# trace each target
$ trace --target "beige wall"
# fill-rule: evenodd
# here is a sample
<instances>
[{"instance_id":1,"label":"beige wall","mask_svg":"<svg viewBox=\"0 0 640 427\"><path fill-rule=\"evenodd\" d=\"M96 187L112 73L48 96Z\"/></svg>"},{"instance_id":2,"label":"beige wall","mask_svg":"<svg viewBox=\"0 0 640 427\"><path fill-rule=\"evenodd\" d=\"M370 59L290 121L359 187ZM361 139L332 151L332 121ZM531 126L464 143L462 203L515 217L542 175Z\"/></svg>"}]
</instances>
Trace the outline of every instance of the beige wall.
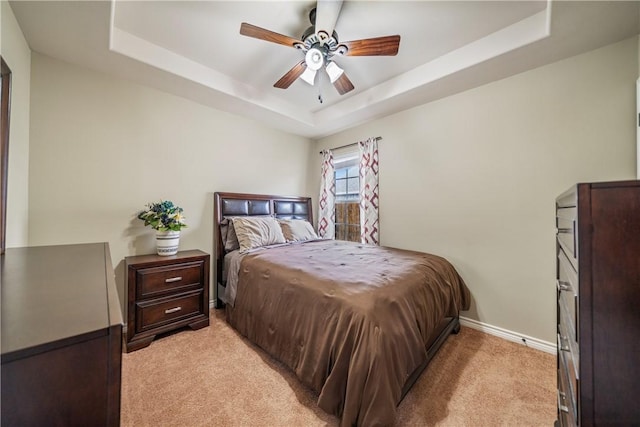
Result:
<instances>
[{"instance_id":1,"label":"beige wall","mask_svg":"<svg viewBox=\"0 0 640 427\"><path fill-rule=\"evenodd\" d=\"M20 144L23 154L12 157L11 167L23 175L9 184L22 182L24 202L13 207L29 211L28 245L109 241L122 298L123 294L123 256L153 252L153 233L133 218L145 203L164 197L183 206L190 225L183 233L181 248L197 248L212 253L212 191L231 191L318 195L319 150L379 135L381 160L381 232L382 244L442 254L454 263L470 286L474 299L472 309L462 315L553 343L555 330L553 209L555 196L575 182L634 178L636 169L635 120L635 82L638 76L638 39L635 38L409 110L323 139L313 146L304 138L288 134L174 96L33 53L31 75L31 128L24 126ZM5 43L6 5L3 1L3 56ZM29 157L29 165L17 164L20 157ZM23 100L28 121L29 101Z\"/></svg>"},{"instance_id":2,"label":"beige wall","mask_svg":"<svg viewBox=\"0 0 640 427\"><path fill-rule=\"evenodd\" d=\"M321 140L310 154L309 192L317 193L320 160L317 151L380 135L380 223L382 244L442 254L452 262L467 282L474 299L471 310L462 315L496 326L555 343L554 199L576 181L634 179L636 169L635 112L635 82L638 76L638 38L634 38L402 112Z\"/></svg>"},{"instance_id":3,"label":"beige wall","mask_svg":"<svg viewBox=\"0 0 640 427\"><path fill-rule=\"evenodd\" d=\"M1 17L1 54L12 72L12 81L8 177L7 202L7 224L6 247L19 247L28 245L28 209L29 121L30 97L30 69L31 53L8 2L3 0L0 5Z\"/></svg>"},{"instance_id":4,"label":"beige wall","mask_svg":"<svg viewBox=\"0 0 640 427\"><path fill-rule=\"evenodd\" d=\"M29 245L43 245L102 241L109 242L122 302L123 290L123 259L126 255L153 253L155 249L153 230L144 227L134 216L146 203L164 198L172 200L184 209L189 227L183 230L180 245L181 249L198 249L213 253L213 191L289 194L305 194L306 162L311 145L306 138L287 134L239 117L203 106L185 99L65 63L34 52L32 60Z\"/></svg>"}]
</instances>

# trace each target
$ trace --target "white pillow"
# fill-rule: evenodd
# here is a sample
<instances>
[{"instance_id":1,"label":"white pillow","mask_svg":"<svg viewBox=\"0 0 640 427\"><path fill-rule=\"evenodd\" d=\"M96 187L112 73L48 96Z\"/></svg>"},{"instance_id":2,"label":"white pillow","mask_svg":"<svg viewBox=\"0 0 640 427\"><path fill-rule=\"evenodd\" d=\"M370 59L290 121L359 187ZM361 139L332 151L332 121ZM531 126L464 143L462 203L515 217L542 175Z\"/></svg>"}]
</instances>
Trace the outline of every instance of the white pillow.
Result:
<instances>
[{"instance_id":1,"label":"white pillow","mask_svg":"<svg viewBox=\"0 0 640 427\"><path fill-rule=\"evenodd\" d=\"M303 241L315 239L319 239L312 226L308 221L299 219L277 219L282 229L282 232L285 238L288 242Z\"/></svg>"},{"instance_id":2,"label":"white pillow","mask_svg":"<svg viewBox=\"0 0 640 427\"><path fill-rule=\"evenodd\" d=\"M273 244L286 243L280 227L277 221L271 217L233 217L232 220L234 229L237 236L240 248L240 253L244 253L252 249Z\"/></svg>"}]
</instances>

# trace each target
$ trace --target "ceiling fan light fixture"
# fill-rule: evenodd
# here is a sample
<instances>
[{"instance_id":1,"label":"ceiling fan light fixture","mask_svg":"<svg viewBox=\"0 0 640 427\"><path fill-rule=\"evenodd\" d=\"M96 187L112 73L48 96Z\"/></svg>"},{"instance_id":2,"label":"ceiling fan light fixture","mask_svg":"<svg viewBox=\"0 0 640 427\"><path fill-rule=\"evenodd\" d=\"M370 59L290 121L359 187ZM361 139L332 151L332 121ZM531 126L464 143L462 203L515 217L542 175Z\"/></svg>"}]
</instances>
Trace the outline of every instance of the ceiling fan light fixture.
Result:
<instances>
[{"instance_id":1,"label":"ceiling fan light fixture","mask_svg":"<svg viewBox=\"0 0 640 427\"><path fill-rule=\"evenodd\" d=\"M300 76L300 78L313 87L314 83L315 77L318 71L311 69L308 65Z\"/></svg>"},{"instance_id":2,"label":"ceiling fan light fixture","mask_svg":"<svg viewBox=\"0 0 640 427\"><path fill-rule=\"evenodd\" d=\"M305 62L307 66L307 69L312 69L310 70L316 71L320 69L323 65L324 61L324 56L323 52L316 48L312 48L307 51L305 58Z\"/></svg>"},{"instance_id":3,"label":"ceiling fan light fixture","mask_svg":"<svg viewBox=\"0 0 640 427\"><path fill-rule=\"evenodd\" d=\"M333 83L344 73L344 70L339 67L335 62L329 62L326 67L326 70L332 84Z\"/></svg>"}]
</instances>

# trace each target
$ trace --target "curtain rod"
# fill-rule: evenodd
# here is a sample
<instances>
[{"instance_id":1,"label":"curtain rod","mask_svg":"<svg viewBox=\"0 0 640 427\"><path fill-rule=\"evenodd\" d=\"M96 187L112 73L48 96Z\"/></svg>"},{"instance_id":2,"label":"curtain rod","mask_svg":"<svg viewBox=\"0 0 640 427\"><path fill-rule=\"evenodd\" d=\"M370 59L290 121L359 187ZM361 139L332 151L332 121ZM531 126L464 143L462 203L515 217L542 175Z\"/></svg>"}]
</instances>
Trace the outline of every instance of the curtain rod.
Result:
<instances>
[{"instance_id":1,"label":"curtain rod","mask_svg":"<svg viewBox=\"0 0 640 427\"><path fill-rule=\"evenodd\" d=\"M336 150L348 147L353 146L358 144L358 142L354 143L348 144L345 145L329 149L328 149L329 151L334 150ZM375 137L376 140L382 140L382 137L378 136L379 137ZM322 154L324 150L322 151L320 151L319 154Z\"/></svg>"}]
</instances>

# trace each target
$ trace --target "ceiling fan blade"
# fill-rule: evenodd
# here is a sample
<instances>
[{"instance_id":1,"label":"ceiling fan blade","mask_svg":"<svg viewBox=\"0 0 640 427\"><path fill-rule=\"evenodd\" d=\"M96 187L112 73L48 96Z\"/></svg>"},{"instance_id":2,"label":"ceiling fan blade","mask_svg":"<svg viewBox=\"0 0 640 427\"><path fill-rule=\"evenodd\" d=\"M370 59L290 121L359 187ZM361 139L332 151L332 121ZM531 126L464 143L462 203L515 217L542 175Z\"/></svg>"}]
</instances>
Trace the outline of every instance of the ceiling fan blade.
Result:
<instances>
[{"instance_id":1,"label":"ceiling fan blade","mask_svg":"<svg viewBox=\"0 0 640 427\"><path fill-rule=\"evenodd\" d=\"M292 47L295 47L295 44L301 44L302 42L298 40L291 37L287 36L259 27L246 23L242 23L240 29L240 34L242 35L259 39L274 43Z\"/></svg>"},{"instance_id":2,"label":"ceiling fan blade","mask_svg":"<svg viewBox=\"0 0 640 427\"><path fill-rule=\"evenodd\" d=\"M342 73L338 79L334 81L333 85L336 88L340 95L343 95L354 89L354 87L352 83L346 75L346 73Z\"/></svg>"},{"instance_id":3,"label":"ceiling fan blade","mask_svg":"<svg viewBox=\"0 0 640 427\"><path fill-rule=\"evenodd\" d=\"M274 87L284 89L288 88L304 71L306 67L304 60L303 60L298 63L277 81L274 85Z\"/></svg>"},{"instance_id":4,"label":"ceiling fan blade","mask_svg":"<svg viewBox=\"0 0 640 427\"><path fill-rule=\"evenodd\" d=\"M317 35L321 31L323 31L330 37L333 33L342 6L343 0L318 0L316 8L315 29Z\"/></svg>"},{"instance_id":5,"label":"ceiling fan blade","mask_svg":"<svg viewBox=\"0 0 640 427\"><path fill-rule=\"evenodd\" d=\"M346 56L393 56L397 54L399 49L400 37L399 35L393 35L374 38L350 41L341 43L346 46L348 50L343 54Z\"/></svg>"}]
</instances>

